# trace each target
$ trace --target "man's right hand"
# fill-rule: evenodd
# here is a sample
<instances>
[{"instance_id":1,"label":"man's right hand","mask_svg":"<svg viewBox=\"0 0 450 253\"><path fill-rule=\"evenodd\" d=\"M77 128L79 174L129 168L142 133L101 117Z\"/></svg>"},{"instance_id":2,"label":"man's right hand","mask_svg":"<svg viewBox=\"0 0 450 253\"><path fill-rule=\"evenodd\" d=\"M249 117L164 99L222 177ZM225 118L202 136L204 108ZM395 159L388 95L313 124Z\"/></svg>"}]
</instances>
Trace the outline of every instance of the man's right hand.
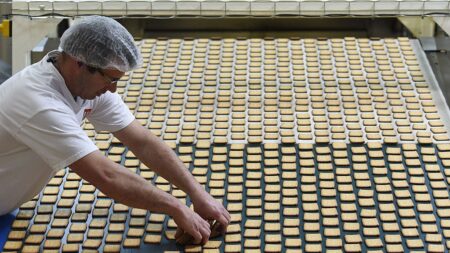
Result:
<instances>
[{"instance_id":1,"label":"man's right hand","mask_svg":"<svg viewBox=\"0 0 450 253\"><path fill-rule=\"evenodd\" d=\"M186 232L194 238L193 244L205 244L209 239L211 232L210 228L210 224L196 213L186 206L181 203L179 207L175 208L174 213L172 217L178 226L177 234L176 237L181 235Z\"/></svg>"}]
</instances>

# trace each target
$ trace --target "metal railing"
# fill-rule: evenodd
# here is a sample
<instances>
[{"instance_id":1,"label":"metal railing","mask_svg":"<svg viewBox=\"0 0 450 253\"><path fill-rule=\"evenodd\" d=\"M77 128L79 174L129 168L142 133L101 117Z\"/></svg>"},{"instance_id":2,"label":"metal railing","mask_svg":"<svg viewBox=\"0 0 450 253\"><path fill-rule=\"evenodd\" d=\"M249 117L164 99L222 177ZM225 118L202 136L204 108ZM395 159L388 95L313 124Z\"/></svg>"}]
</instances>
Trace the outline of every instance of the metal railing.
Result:
<instances>
[{"instance_id":1,"label":"metal railing","mask_svg":"<svg viewBox=\"0 0 450 253\"><path fill-rule=\"evenodd\" d=\"M44 17L48 16L55 17L73 17L87 15L101 15L117 17L173 18L178 17L299 17L362 17L395 16L420 16L443 15L447 16L450 12L450 1L438 0L434 1L412 0L343 0L334 1L328 0L253 0L249 1L243 0L154 0L144 1L140 0L118 1L105 1L83 0L78 1L68 0L38 1L28 0L14 0L12 8L12 14L33 17Z\"/></svg>"}]
</instances>

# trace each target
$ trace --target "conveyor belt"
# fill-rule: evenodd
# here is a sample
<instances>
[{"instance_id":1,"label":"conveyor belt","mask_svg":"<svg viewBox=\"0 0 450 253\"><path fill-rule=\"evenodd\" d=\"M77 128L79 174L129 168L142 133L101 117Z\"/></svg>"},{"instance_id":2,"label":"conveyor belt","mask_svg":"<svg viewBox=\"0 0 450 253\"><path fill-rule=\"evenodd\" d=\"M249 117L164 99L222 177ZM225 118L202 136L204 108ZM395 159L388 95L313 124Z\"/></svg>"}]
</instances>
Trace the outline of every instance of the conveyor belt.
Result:
<instances>
[{"instance_id":1,"label":"conveyor belt","mask_svg":"<svg viewBox=\"0 0 450 253\"><path fill-rule=\"evenodd\" d=\"M87 251L161 252L168 250L192 252L324 252L367 252L371 251L404 252L413 251L448 252L450 233L450 145L446 125L440 115L448 115L448 108L439 106L427 80L422 73L426 66L416 58L418 48L406 38L390 39L319 39L279 38L249 39L192 38L172 39L158 38L139 42L145 60L143 67L120 80L118 91L140 122L166 141L177 153L196 178L215 197L226 205L232 217L232 222L226 235L206 245L181 247L172 240L176 227L172 219L166 216L124 206L108 198L68 169L62 170L49 183L42 193L21 207L4 250L31 252L46 250L69 252ZM190 199L181 191L140 163L133 154L108 133L95 133L91 124L87 122L83 127L107 156L190 205Z\"/></svg>"}]
</instances>

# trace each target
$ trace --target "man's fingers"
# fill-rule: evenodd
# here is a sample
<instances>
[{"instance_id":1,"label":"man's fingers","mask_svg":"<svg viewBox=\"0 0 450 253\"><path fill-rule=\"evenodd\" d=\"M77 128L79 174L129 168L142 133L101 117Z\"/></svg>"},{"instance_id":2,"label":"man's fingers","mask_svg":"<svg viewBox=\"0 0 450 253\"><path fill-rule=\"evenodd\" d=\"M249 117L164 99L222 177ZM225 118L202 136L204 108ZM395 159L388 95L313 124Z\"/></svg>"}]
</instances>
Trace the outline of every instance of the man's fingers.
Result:
<instances>
[{"instance_id":1,"label":"man's fingers","mask_svg":"<svg viewBox=\"0 0 450 253\"><path fill-rule=\"evenodd\" d=\"M222 209L221 212L224 216L225 214L225 216L229 221L231 218L231 217L228 211L225 207L225 206L222 205L221 208Z\"/></svg>"},{"instance_id":2,"label":"man's fingers","mask_svg":"<svg viewBox=\"0 0 450 253\"><path fill-rule=\"evenodd\" d=\"M194 240L192 236L190 234L186 233L184 233L184 234L180 236L180 237L176 239L177 243L184 245L192 244Z\"/></svg>"},{"instance_id":3,"label":"man's fingers","mask_svg":"<svg viewBox=\"0 0 450 253\"><path fill-rule=\"evenodd\" d=\"M219 222L223 225L226 225L230 223L231 219L231 218L228 213L226 209L224 208L221 209L223 210L217 209L214 213L214 215L211 215L210 219L213 220L215 220Z\"/></svg>"},{"instance_id":4,"label":"man's fingers","mask_svg":"<svg viewBox=\"0 0 450 253\"><path fill-rule=\"evenodd\" d=\"M201 243L204 244L206 244L209 239L211 232L210 227L209 229L209 225L208 227L202 229L202 239Z\"/></svg>"},{"instance_id":5,"label":"man's fingers","mask_svg":"<svg viewBox=\"0 0 450 253\"><path fill-rule=\"evenodd\" d=\"M208 240L211 232L210 230L210 226L208 222L199 217L198 221L197 230L194 231L192 235L194 239L194 244L201 244L199 243L205 244Z\"/></svg>"},{"instance_id":6,"label":"man's fingers","mask_svg":"<svg viewBox=\"0 0 450 253\"><path fill-rule=\"evenodd\" d=\"M226 227L227 225L228 227L229 222L227 218L223 215L221 215L217 221L222 225Z\"/></svg>"},{"instance_id":7,"label":"man's fingers","mask_svg":"<svg viewBox=\"0 0 450 253\"><path fill-rule=\"evenodd\" d=\"M178 227L175 235L175 239L177 239L183 235L184 231L180 228Z\"/></svg>"},{"instance_id":8,"label":"man's fingers","mask_svg":"<svg viewBox=\"0 0 450 253\"><path fill-rule=\"evenodd\" d=\"M224 234L229 223L228 222L226 218L223 215L219 217L221 218L217 220L215 226L214 225L213 230L211 233L212 238L213 236L218 236Z\"/></svg>"},{"instance_id":9,"label":"man's fingers","mask_svg":"<svg viewBox=\"0 0 450 253\"><path fill-rule=\"evenodd\" d=\"M201 244L204 245L208 242L209 238L209 236L204 236L206 237L203 237Z\"/></svg>"},{"instance_id":10,"label":"man's fingers","mask_svg":"<svg viewBox=\"0 0 450 253\"><path fill-rule=\"evenodd\" d=\"M192 236L193 236L194 239L193 244L199 244L201 243L203 238L202 238L203 236L202 235L199 231L195 231Z\"/></svg>"},{"instance_id":11,"label":"man's fingers","mask_svg":"<svg viewBox=\"0 0 450 253\"><path fill-rule=\"evenodd\" d=\"M226 224L230 223L231 219L231 216L225 207L222 206L220 211L218 211L216 216L218 216L214 219L219 220L220 220L222 215L226 220L227 222L222 221L221 225L222 224Z\"/></svg>"},{"instance_id":12,"label":"man's fingers","mask_svg":"<svg viewBox=\"0 0 450 253\"><path fill-rule=\"evenodd\" d=\"M201 244L205 244L209 239L209 237L211 233L210 225L208 221L201 219L201 226L199 228L200 232L202 236L201 240Z\"/></svg>"},{"instance_id":13,"label":"man's fingers","mask_svg":"<svg viewBox=\"0 0 450 253\"><path fill-rule=\"evenodd\" d=\"M223 207L225 215L228 221L229 224L231 221L231 216L228 211L224 208Z\"/></svg>"},{"instance_id":14,"label":"man's fingers","mask_svg":"<svg viewBox=\"0 0 450 253\"><path fill-rule=\"evenodd\" d=\"M206 223L202 228L203 233L204 233L203 235L207 236L209 238L211 232L211 228L209 223Z\"/></svg>"},{"instance_id":15,"label":"man's fingers","mask_svg":"<svg viewBox=\"0 0 450 253\"><path fill-rule=\"evenodd\" d=\"M220 225L222 235L223 234L225 234L228 226L230 224L230 220L226 219L226 217L223 217L224 220L228 222L224 223L221 223Z\"/></svg>"}]
</instances>

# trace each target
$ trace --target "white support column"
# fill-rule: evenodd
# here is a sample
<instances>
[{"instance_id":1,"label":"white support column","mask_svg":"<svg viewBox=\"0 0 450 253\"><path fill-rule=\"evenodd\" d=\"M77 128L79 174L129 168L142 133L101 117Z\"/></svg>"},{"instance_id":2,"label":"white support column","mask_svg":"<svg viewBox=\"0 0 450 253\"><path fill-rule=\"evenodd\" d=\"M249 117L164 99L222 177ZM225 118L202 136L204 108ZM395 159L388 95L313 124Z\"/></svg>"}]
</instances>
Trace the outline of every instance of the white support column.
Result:
<instances>
[{"instance_id":1,"label":"white support column","mask_svg":"<svg viewBox=\"0 0 450 253\"><path fill-rule=\"evenodd\" d=\"M434 21L448 34L450 34L450 18L448 17L439 17L435 16L437 17L433 17Z\"/></svg>"},{"instance_id":2,"label":"white support column","mask_svg":"<svg viewBox=\"0 0 450 253\"><path fill-rule=\"evenodd\" d=\"M13 16L12 41L12 74L14 74L30 64L30 53L34 46L46 36L51 37L56 37L56 26L62 20L55 18L44 18L40 19L36 18L30 19L29 17Z\"/></svg>"},{"instance_id":3,"label":"white support column","mask_svg":"<svg viewBox=\"0 0 450 253\"><path fill-rule=\"evenodd\" d=\"M411 17L398 17L398 20L409 29L409 30L416 38L425 37L433 37L434 35L435 26L435 22L432 17L425 17L413 16Z\"/></svg>"}]
</instances>

